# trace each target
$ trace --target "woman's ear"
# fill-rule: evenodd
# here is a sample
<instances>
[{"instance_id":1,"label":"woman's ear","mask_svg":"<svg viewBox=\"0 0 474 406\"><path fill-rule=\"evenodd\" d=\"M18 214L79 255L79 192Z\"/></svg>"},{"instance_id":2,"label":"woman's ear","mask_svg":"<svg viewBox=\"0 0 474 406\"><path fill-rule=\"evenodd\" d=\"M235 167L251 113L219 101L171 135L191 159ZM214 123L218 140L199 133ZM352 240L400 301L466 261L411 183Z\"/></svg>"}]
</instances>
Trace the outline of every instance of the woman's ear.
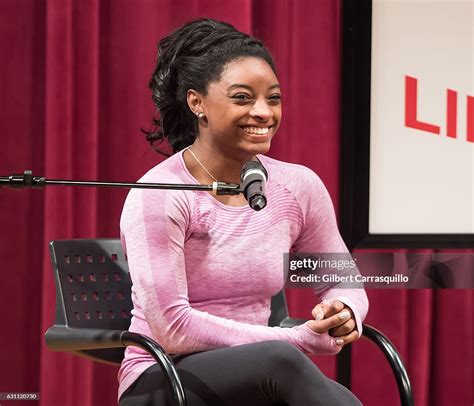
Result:
<instances>
[{"instance_id":1,"label":"woman's ear","mask_svg":"<svg viewBox=\"0 0 474 406\"><path fill-rule=\"evenodd\" d=\"M195 90L190 88L187 92L187 101L188 105L191 110L196 116L200 113L203 113L203 98L201 94Z\"/></svg>"}]
</instances>

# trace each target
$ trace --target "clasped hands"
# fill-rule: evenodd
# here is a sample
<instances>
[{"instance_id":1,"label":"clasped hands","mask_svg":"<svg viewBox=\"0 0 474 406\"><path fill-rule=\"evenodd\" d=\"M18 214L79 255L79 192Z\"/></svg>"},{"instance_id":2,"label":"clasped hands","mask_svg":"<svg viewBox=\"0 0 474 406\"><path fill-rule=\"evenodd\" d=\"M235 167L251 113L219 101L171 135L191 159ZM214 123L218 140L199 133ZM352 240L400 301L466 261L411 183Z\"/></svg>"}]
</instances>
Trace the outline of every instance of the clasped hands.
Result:
<instances>
[{"instance_id":1,"label":"clasped hands","mask_svg":"<svg viewBox=\"0 0 474 406\"><path fill-rule=\"evenodd\" d=\"M336 300L330 304L326 303L320 303L313 308L312 314L315 319L307 322L308 327L313 331L319 334L323 334L328 332L330 336L334 337L337 345L342 346L358 339L359 335L356 324L354 315L351 309L338 300Z\"/></svg>"}]
</instances>

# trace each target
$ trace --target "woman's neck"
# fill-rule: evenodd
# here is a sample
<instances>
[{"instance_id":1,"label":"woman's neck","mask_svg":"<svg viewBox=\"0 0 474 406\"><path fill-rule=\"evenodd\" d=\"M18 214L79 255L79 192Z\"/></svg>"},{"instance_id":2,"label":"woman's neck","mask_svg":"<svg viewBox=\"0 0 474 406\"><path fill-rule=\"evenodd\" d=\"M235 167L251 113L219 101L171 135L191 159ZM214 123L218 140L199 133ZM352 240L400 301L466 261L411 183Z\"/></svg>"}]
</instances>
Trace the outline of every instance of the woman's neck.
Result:
<instances>
[{"instance_id":1,"label":"woman's neck","mask_svg":"<svg viewBox=\"0 0 474 406\"><path fill-rule=\"evenodd\" d=\"M190 172L196 179L203 183L208 183L216 180L221 182L236 183L240 183L240 175L241 169L245 162L255 158L251 156L245 157L234 157L231 155L205 144L198 137L195 142L189 147L189 151L184 151L183 157Z\"/></svg>"}]
</instances>

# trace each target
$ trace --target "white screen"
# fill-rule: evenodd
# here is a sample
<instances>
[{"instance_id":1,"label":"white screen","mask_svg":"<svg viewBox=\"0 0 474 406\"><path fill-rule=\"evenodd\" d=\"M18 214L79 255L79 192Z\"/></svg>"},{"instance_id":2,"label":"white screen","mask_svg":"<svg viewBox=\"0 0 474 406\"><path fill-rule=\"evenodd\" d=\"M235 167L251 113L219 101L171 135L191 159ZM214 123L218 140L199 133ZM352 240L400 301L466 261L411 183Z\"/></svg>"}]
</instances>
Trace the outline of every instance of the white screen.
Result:
<instances>
[{"instance_id":1,"label":"white screen","mask_svg":"<svg viewBox=\"0 0 474 406\"><path fill-rule=\"evenodd\" d=\"M373 234L405 234L416 233L427 234L474 233L474 0L457 1L399 0L374 0L372 22L370 182L369 217L369 232ZM447 95L448 88L451 92L449 121ZM471 104L468 121L468 100L470 96ZM416 104L413 95L414 88L417 93ZM439 126L439 134L431 132ZM448 120L451 135L448 137Z\"/></svg>"}]
</instances>

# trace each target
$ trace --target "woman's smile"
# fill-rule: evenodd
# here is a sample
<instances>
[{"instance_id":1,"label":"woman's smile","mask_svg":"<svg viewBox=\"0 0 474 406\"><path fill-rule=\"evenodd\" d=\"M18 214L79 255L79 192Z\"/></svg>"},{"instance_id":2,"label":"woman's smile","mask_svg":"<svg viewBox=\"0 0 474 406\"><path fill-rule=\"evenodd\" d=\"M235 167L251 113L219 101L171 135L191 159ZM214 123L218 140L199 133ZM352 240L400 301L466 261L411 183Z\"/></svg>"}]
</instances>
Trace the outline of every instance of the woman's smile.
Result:
<instances>
[{"instance_id":1,"label":"woman's smile","mask_svg":"<svg viewBox=\"0 0 474 406\"><path fill-rule=\"evenodd\" d=\"M268 134L271 129L271 126L259 127L261 126L241 126L241 127L245 132L249 134L264 135Z\"/></svg>"}]
</instances>

